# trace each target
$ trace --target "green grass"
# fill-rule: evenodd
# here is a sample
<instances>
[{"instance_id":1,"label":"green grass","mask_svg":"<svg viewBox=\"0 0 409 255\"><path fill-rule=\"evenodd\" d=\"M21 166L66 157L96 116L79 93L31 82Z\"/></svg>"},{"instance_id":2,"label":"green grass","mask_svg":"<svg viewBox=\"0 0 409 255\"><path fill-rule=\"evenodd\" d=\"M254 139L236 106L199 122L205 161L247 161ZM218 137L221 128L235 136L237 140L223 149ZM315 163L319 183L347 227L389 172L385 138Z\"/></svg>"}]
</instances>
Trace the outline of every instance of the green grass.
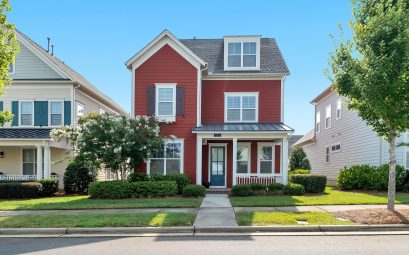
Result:
<instances>
[{"instance_id":1,"label":"green grass","mask_svg":"<svg viewBox=\"0 0 409 255\"><path fill-rule=\"evenodd\" d=\"M198 198L183 198L179 197L173 198L150 198L128 199L89 199L89 196L63 196L59 197L54 197L35 199L11 200L0 200L0 210L38 210L59 209L63 210L70 209L111 209L134 208L179 208L183 207L190 208L196 208L200 206L202 199Z\"/></svg>"},{"instance_id":2,"label":"green grass","mask_svg":"<svg viewBox=\"0 0 409 255\"><path fill-rule=\"evenodd\" d=\"M348 221L342 221L338 220L333 216L329 213L323 212L296 212L298 213L290 212L238 212L236 216L238 224L242 226L257 226L280 225L298 225L297 221L307 221L311 225L340 225L353 224Z\"/></svg>"},{"instance_id":3,"label":"green grass","mask_svg":"<svg viewBox=\"0 0 409 255\"><path fill-rule=\"evenodd\" d=\"M301 196L288 196L284 195L251 197L232 197L231 202L234 207L251 207L288 206L311 205L341 205L364 204L387 204L387 193L383 192L349 192L336 190L334 187L327 187L324 194L308 194ZM396 195L396 203L405 204L409 203L409 193L400 193Z\"/></svg>"},{"instance_id":4,"label":"green grass","mask_svg":"<svg viewBox=\"0 0 409 255\"><path fill-rule=\"evenodd\" d=\"M194 213L131 213L120 213L116 214L86 214L52 215L21 215L0 217L0 228L19 228L23 227L28 228L33 228L37 227L42 228L54 228L91 227L155 227L178 226L192 226L196 216Z\"/></svg>"}]
</instances>

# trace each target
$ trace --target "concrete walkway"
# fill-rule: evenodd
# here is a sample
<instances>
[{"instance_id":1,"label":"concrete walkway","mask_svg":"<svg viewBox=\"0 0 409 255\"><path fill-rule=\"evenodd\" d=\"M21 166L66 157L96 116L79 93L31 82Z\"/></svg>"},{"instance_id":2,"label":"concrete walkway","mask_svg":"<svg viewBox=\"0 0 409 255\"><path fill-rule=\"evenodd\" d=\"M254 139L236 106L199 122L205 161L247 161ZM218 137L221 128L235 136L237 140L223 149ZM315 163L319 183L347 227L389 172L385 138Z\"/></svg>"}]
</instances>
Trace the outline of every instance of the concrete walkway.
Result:
<instances>
[{"instance_id":1,"label":"concrete walkway","mask_svg":"<svg viewBox=\"0 0 409 255\"><path fill-rule=\"evenodd\" d=\"M227 194L206 194L204 199L198 212L194 225L196 227L217 227L224 226L228 227L233 226L238 226L236 221L235 212L231 205L230 201Z\"/></svg>"},{"instance_id":2,"label":"concrete walkway","mask_svg":"<svg viewBox=\"0 0 409 255\"><path fill-rule=\"evenodd\" d=\"M242 211L246 211L273 212L275 211L280 212L334 212L339 211L360 210L367 209L386 208L386 205L319 205L317 206L295 206L273 207L236 207L233 209L237 212ZM401 204L395 206L396 209L409 209L409 205Z\"/></svg>"}]
</instances>

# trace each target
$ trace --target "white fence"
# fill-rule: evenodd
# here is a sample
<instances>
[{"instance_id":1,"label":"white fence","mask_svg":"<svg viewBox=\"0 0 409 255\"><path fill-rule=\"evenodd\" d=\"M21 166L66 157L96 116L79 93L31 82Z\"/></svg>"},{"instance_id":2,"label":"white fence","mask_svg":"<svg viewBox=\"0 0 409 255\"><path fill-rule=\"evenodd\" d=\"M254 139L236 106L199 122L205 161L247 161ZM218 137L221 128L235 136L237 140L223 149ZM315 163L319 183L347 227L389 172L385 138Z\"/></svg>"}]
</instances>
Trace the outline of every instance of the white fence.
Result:
<instances>
[{"instance_id":1,"label":"white fence","mask_svg":"<svg viewBox=\"0 0 409 255\"><path fill-rule=\"evenodd\" d=\"M7 175L0 175L0 180L11 181L20 181L18 180L27 181L36 181L37 179L37 175L11 175L5 174ZM57 175L53 175L52 174L51 179L58 179L58 177Z\"/></svg>"},{"instance_id":2,"label":"white fence","mask_svg":"<svg viewBox=\"0 0 409 255\"><path fill-rule=\"evenodd\" d=\"M236 179L236 184L258 184L269 185L273 183L282 183L282 176L280 175L269 176L265 176L254 174L256 175L237 176Z\"/></svg>"}]
</instances>

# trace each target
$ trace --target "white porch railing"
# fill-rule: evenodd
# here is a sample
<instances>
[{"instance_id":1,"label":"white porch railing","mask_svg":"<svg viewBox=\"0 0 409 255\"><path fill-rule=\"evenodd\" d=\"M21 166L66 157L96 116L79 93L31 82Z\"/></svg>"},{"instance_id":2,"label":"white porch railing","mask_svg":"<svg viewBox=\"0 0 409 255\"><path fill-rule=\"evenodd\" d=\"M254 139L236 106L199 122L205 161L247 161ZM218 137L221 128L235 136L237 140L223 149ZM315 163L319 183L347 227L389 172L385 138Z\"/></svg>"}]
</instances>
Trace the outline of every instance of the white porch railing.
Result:
<instances>
[{"instance_id":1,"label":"white porch railing","mask_svg":"<svg viewBox=\"0 0 409 255\"><path fill-rule=\"evenodd\" d=\"M282 183L282 177L281 175L267 176L259 175L256 174L252 175L238 175L236 178L236 184L258 184L269 185L273 183Z\"/></svg>"},{"instance_id":2,"label":"white porch railing","mask_svg":"<svg viewBox=\"0 0 409 255\"><path fill-rule=\"evenodd\" d=\"M10 175L6 174L4 175L0 175L0 180L11 181L21 181L19 180L26 181L36 181L37 179L37 175ZM56 175L51 175L50 179L57 179L58 181L58 176Z\"/></svg>"}]
</instances>

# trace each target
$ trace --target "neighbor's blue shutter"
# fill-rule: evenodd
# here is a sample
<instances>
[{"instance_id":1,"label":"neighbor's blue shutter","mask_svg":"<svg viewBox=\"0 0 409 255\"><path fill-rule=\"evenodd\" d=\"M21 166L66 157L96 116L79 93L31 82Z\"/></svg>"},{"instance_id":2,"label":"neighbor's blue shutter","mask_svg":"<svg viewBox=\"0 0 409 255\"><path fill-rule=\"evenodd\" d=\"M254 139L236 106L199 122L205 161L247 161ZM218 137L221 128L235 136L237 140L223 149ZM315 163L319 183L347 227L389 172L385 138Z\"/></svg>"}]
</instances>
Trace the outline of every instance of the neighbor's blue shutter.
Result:
<instances>
[{"instance_id":1,"label":"neighbor's blue shutter","mask_svg":"<svg viewBox=\"0 0 409 255\"><path fill-rule=\"evenodd\" d=\"M64 101L64 125L71 125L71 101Z\"/></svg>"},{"instance_id":2,"label":"neighbor's blue shutter","mask_svg":"<svg viewBox=\"0 0 409 255\"><path fill-rule=\"evenodd\" d=\"M0 101L0 111L3 111L3 101Z\"/></svg>"},{"instance_id":3,"label":"neighbor's blue shutter","mask_svg":"<svg viewBox=\"0 0 409 255\"><path fill-rule=\"evenodd\" d=\"M18 122L19 116L19 102L17 101L12 101L12 113L14 116L12 122L12 126L18 126L19 124L19 120Z\"/></svg>"},{"instance_id":4,"label":"neighbor's blue shutter","mask_svg":"<svg viewBox=\"0 0 409 255\"><path fill-rule=\"evenodd\" d=\"M48 126L48 101L35 101L34 104L34 126Z\"/></svg>"}]
</instances>

